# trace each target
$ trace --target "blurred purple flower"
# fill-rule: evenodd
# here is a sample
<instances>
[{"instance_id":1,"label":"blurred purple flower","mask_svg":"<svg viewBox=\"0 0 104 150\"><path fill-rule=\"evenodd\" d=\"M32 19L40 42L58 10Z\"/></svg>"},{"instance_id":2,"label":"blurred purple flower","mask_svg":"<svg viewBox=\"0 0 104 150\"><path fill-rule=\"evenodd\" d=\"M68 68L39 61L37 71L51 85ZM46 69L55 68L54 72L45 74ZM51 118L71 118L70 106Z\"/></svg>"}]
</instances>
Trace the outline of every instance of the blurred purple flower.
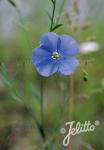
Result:
<instances>
[{"instance_id":1,"label":"blurred purple flower","mask_svg":"<svg viewBox=\"0 0 104 150\"><path fill-rule=\"evenodd\" d=\"M63 35L59 36L55 33L53 32L48 32L41 37L40 44L39 48L34 49L32 55L32 62L39 74L43 76L48 77L56 72L57 72L62 75L70 75L74 73L79 64L79 62L74 56L78 54L79 52L79 44L71 37L67 35Z\"/></svg>"}]
</instances>

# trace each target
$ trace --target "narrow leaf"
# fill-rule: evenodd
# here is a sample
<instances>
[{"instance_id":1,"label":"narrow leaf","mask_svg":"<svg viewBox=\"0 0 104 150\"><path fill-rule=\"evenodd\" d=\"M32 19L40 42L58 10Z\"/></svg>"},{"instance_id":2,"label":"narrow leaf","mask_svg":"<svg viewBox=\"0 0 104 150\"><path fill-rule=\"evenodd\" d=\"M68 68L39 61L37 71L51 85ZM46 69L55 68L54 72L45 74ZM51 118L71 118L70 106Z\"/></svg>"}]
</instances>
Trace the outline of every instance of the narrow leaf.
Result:
<instances>
[{"instance_id":1,"label":"narrow leaf","mask_svg":"<svg viewBox=\"0 0 104 150\"><path fill-rule=\"evenodd\" d=\"M13 92L12 91L11 95L13 99L19 102L22 102L21 98L20 97L20 96Z\"/></svg>"},{"instance_id":2,"label":"narrow leaf","mask_svg":"<svg viewBox=\"0 0 104 150\"><path fill-rule=\"evenodd\" d=\"M53 31L62 26L64 24L60 24L56 25L55 27L53 27L52 31Z\"/></svg>"},{"instance_id":3,"label":"narrow leaf","mask_svg":"<svg viewBox=\"0 0 104 150\"><path fill-rule=\"evenodd\" d=\"M33 95L36 99L36 101L37 99L39 103L41 100L41 98L39 94L34 90L33 91Z\"/></svg>"},{"instance_id":4,"label":"narrow leaf","mask_svg":"<svg viewBox=\"0 0 104 150\"><path fill-rule=\"evenodd\" d=\"M9 3L14 7L16 7L16 5L14 1L15 0L8 0Z\"/></svg>"},{"instance_id":5,"label":"narrow leaf","mask_svg":"<svg viewBox=\"0 0 104 150\"><path fill-rule=\"evenodd\" d=\"M11 81L10 83L9 79L7 79L4 75L0 73L0 76L3 82L9 87L11 87Z\"/></svg>"},{"instance_id":6,"label":"narrow leaf","mask_svg":"<svg viewBox=\"0 0 104 150\"><path fill-rule=\"evenodd\" d=\"M41 97L38 91L35 86L31 83L30 84L30 88L32 92L32 95L35 97L35 101L36 99L39 103L41 101Z\"/></svg>"},{"instance_id":7,"label":"narrow leaf","mask_svg":"<svg viewBox=\"0 0 104 150\"><path fill-rule=\"evenodd\" d=\"M0 67L0 76L5 84L10 87L11 87L11 81L9 79L7 70L5 64L1 64Z\"/></svg>"},{"instance_id":8,"label":"narrow leaf","mask_svg":"<svg viewBox=\"0 0 104 150\"><path fill-rule=\"evenodd\" d=\"M32 106L29 106L25 105L28 111L31 115L31 116L35 121L39 130L40 130L40 124L37 118L37 116L35 112L36 111L32 111L34 110L30 107Z\"/></svg>"}]
</instances>

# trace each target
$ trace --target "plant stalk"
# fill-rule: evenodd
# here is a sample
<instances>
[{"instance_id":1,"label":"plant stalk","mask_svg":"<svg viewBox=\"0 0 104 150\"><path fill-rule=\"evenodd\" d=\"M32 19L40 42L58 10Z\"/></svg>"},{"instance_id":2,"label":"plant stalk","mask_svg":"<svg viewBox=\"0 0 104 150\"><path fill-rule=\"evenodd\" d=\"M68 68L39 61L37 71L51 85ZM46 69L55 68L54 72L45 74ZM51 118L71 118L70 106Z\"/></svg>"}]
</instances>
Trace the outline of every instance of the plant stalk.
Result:
<instances>
[{"instance_id":1,"label":"plant stalk","mask_svg":"<svg viewBox=\"0 0 104 150\"><path fill-rule=\"evenodd\" d=\"M55 11L56 5L56 0L54 0L53 3L53 8L52 17L50 29L50 33L52 31L54 22Z\"/></svg>"},{"instance_id":2,"label":"plant stalk","mask_svg":"<svg viewBox=\"0 0 104 150\"><path fill-rule=\"evenodd\" d=\"M44 100L43 87L43 77L41 77L41 79L40 83L41 81L40 85L41 99L40 111L41 119L42 133L43 137L42 135L44 141L45 141L45 137L44 124L44 102L43 104Z\"/></svg>"}]
</instances>

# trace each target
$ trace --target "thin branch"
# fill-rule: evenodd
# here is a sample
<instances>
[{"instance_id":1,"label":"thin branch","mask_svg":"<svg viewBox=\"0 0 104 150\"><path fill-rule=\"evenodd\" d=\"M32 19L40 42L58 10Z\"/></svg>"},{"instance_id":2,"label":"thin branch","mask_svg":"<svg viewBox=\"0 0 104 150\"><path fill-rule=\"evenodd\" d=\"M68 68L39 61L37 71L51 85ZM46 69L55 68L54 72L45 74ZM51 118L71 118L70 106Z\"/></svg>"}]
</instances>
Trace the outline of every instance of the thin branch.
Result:
<instances>
[{"instance_id":1,"label":"thin branch","mask_svg":"<svg viewBox=\"0 0 104 150\"><path fill-rule=\"evenodd\" d=\"M50 29L50 33L52 31L54 22L55 11L56 5L56 0L54 0L53 3L53 8L52 17Z\"/></svg>"}]
</instances>

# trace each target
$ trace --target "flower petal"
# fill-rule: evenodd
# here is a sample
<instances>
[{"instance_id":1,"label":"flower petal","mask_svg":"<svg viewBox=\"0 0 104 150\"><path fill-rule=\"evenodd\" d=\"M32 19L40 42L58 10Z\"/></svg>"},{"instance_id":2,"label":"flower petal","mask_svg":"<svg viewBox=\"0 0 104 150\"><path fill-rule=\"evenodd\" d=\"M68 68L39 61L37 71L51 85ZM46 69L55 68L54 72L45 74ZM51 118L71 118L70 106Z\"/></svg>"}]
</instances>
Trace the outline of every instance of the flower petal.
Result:
<instances>
[{"instance_id":1,"label":"flower petal","mask_svg":"<svg viewBox=\"0 0 104 150\"><path fill-rule=\"evenodd\" d=\"M37 64L40 63L40 62L45 60L46 59L51 57L51 54L43 49L41 48L37 48L33 50L32 57L32 62L33 64Z\"/></svg>"},{"instance_id":2,"label":"flower petal","mask_svg":"<svg viewBox=\"0 0 104 150\"><path fill-rule=\"evenodd\" d=\"M55 62L51 60L53 59L45 59L47 60L42 61L38 64L36 64L36 68L39 74L43 76L48 77L50 76L56 72L57 72L58 68L58 65L54 63Z\"/></svg>"},{"instance_id":3,"label":"flower petal","mask_svg":"<svg viewBox=\"0 0 104 150\"><path fill-rule=\"evenodd\" d=\"M77 68L79 64L79 62L76 58L72 57L70 58L62 58L62 59L59 66L58 72L62 75L70 75L74 73Z\"/></svg>"},{"instance_id":4,"label":"flower petal","mask_svg":"<svg viewBox=\"0 0 104 150\"><path fill-rule=\"evenodd\" d=\"M40 75L47 77L53 74L58 70L58 66L55 62L55 61L52 60L50 53L44 50L45 49L38 48L34 50L32 56L32 61L33 65L37 68L36 69Z\"/></svg>"},{"instance_id":5,"label":"flower petal","mask_svg":"<svg viewBox=\"0 0 104 150\"><path fill-rule=\"evenodd\" d=\"M68 55L72 56L78 54L80 50L79 49L79 44L70 36L66 35L62 35L61 37L60 35L60 40L61 40L59 52L64 55Z\"/></svg>"},{"instance_id":6,"label":"flower petal","mask_svg":"<svg viewBox=\"0 0 104 150\"><path fill-rule=\"evenodd\" d=\"M41 37L40 47L41 47L48 51L52 53L52 52L57 50L57 46L58 36L56 33L53 32L49 32L45 34Z\"/></svg>"}]
</instances>

